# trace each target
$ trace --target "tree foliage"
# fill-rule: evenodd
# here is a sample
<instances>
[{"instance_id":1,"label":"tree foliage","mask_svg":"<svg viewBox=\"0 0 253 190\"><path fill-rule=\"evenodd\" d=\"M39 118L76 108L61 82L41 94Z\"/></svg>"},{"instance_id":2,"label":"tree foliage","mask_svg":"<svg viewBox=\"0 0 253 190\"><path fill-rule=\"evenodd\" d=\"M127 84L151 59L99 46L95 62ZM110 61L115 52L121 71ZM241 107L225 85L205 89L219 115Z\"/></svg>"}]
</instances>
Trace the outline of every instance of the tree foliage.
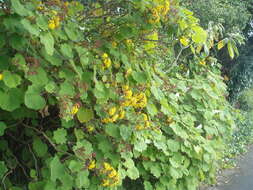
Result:
<instances>
[{"instance_id":1,"label":"tree foliage","mask_svg":"<svg viewBox=\"0 0 253 190\"><path fill-rule=\"evenodd\" d=\"M226 100L226 87L220 74L220 66L210 52L222 39L219 31L213 29L205 30L199 25L199 21L191 11L180 6L176 0L129 0L86 2L83 4L76 1L66 2L60 1L10 0L0 3L0 48L0 148L1 152L0 173L3 189L55 190L88 189L127 189L127 185L131 184L139 189L195 190L200 182L214 180L217 162L222 156L223 143L234 124L231 114L232 109ZM126 186L126 181L130 181Z\"/></svg>"}]
</instances>

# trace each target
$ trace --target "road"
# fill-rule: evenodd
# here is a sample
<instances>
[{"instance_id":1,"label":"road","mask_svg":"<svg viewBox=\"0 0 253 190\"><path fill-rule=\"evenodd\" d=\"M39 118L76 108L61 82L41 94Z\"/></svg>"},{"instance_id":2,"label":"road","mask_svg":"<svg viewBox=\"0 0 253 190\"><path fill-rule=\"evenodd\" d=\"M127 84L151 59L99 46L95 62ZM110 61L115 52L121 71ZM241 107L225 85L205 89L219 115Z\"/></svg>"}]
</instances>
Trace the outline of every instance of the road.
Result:
<instances>
[{"instance_id":1,"label":"road","mask_svg":"<svg viewBox=\"0 0 253 190\"><path fill-rule=\"evenodd\" d=\"M222 178L227 179L223 183L215 187L208 188L207 190L253 190L253 145L249 150L247 154L240 159L238 163L238 169L234 170L224 172L224 177Z\"/></svg>"}]
</instances>

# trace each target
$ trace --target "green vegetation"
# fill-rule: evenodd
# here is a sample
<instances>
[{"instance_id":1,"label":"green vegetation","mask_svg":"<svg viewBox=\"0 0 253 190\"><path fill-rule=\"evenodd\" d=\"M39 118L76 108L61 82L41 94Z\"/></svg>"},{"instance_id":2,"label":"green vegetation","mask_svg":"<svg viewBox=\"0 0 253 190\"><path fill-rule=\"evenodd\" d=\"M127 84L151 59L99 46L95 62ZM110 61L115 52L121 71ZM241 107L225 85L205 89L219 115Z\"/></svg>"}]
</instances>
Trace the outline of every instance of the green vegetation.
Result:
<instances>
[{"instance_id":1,"label":"green vegetation","mask_svg":"<svg viewBox=\"0 0 253 190\"><path fill-rule=\"evenodd\" d=\"M213 183L220 161L225 155L226 145L235 127L235 110L227 100L228 94L226 85L222 76L221 65L215 56L220 48L232 58L238 53L237 46L243 42L242 35L227 35L218 23L211 23L205 30L191 11L185 8L176 0L136 0L65 2L59 0L38 2L37 0L7 0L0 3L0 152L0 166L1 190L36 190L40 189L51 190L59 190L86 189L90 190L111 189L126 190L130 189L161 190L196 190L200 182Z\"/></svg>"}]
</instances>

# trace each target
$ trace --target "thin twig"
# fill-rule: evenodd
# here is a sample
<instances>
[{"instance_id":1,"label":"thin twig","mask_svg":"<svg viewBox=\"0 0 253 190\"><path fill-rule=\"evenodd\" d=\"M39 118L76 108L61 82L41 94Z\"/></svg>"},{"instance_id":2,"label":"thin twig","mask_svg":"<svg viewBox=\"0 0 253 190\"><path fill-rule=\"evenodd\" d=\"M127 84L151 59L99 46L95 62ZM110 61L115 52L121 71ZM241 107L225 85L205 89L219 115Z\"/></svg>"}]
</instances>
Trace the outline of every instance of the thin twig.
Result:
<instances>
[{"instance_id":1,"label":"thin twig","mask_svg":"<svg viewBox=\"0 0 253 190\"><path fill-rule=\"evenodd\" d=\"M13 172L13 169L12 169L6 173L2 179L2 183L4 187L4 190L8 190L6 188L6 186L4 182L6 177Z\"/></svg>"},{"instance_id":2,"label":"thin twig","mask_svg":"<svg viewBox=\"0 0 253 190\"><path fill-rule=\"evenodd\" d=\"M23 123L24 126L28 128L30 128L39 133L40 134L42 134L46 140L50 143L53 148L54 146L54 148L56 151L64 153L70 156L74 156L74 155L68 152L63 151L57 148L57 147L45 133L35 128Z\"/></svg>"}]
</instances>

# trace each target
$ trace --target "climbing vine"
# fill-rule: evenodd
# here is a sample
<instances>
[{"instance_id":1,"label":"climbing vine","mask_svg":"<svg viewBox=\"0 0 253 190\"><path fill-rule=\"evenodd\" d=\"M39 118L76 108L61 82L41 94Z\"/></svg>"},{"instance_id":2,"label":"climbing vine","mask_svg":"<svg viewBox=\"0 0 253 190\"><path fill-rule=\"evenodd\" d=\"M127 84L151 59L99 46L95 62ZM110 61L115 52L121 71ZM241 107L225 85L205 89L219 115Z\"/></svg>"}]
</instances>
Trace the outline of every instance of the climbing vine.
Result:
<instances>
[{"instance_id":1,"label":"climbing vine","mask_svg":"<svg viewBox=\"0 0 253 190\"><path fill-rule=\"evenodd\" d=\"M200 182L210 182L214 180L218 160L222 157L222 151L225 146L223 140L229 135L234 123L231 113L232 109L226 100L226 87L221 76L219 62L208 53L213 49L221 49L222 37L216 27L205 30L199 25L199 21L191 11L180 6L178 0L138 0L98 1L81 3L77 1L66 2L58 0L38 2L37 0L8 0L0 3L0 136L0 176L3 189L55 190L88 189L125 189L124 181L130 180L129 184L139 189L156 190L195 190ZM235 44L229 50L235 52ZM137 180L141 180L141 186L137 186Z\"/></svg>"}]
</instances>

